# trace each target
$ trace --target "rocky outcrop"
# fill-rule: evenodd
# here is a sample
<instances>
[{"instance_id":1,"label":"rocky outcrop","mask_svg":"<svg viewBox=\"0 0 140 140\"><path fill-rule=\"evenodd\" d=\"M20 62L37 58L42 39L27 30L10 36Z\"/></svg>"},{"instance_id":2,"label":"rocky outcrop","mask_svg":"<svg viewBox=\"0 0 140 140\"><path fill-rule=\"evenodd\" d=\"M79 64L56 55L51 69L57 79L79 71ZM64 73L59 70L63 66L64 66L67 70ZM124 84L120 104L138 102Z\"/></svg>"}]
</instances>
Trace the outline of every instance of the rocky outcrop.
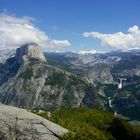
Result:
<instances>
[{"instance_id":1,"label":"rocky outcrop","mask_svg":"<svg viewBox=\"0 0 140 140\"><path fill-rule=\"evenodd\" d=\"M29 43L31 44L26 44L22 46L16 50L6 50L0 51L0 85L1 85L6 82L7 82L7 80L14 76L18 72L19 68L22 69L26 63L30 62L32 59L36 59L42 62L46 62L46 60L44 56L44 54L41 48L41 47L34 43ZM15 53L16 51L16 55ZM2 52L2 56L1 54Z\"/></svg>"},{"instance_id":2,"label":"rocky outcrop","mask_svg":"<svg viewBox=\"0 0 140 140\"><path fill-rule=\"evenodd\" d=\"M0 104L0 140L58 140L60 136L61 136L68 132L68 130L48 120L34 114L27 111L23 109L15 108L17 107L8 106Z\"/></svg>"},{"instance_id":3,"label":"rocky outcrop","mask_svg":"<svg viewBox=\"0 0 140 140\"><path fill-rule=\"evenodd\" d=\"M97 64L96 64L93 66L88 70L87 71L85 75L86 79L91 82L94 83L97 81L98 82L104 84L113 84L114 80L113 82L113 77L110 71L111 71L111 66L109 64L105 63L99 63Z\"/></svg>"},{"instance_id":4,"label":"rocky outcrop","mask_svg":"<svg viewBox=\"0 0 140 140\"><path fill-rule=\"evenodd\" d=\"M0 100L2 103L15 106L30 109L51 109L65 107L78 107L81 105L84 98L87 93L88 87L88 83L87 83L71 73L69 73L66 71L56 67L48 65L39 61L29 61L31 62L25 64L15 76L11 78L5 83L0 87ZM94 96L94 94L98 94L93 90L89 90L90 94ZM96 98L93 98L93 103L95 99ZM86 102L83 103L86 104Z\"/></svg>"},{"instance_id":5,"label":"rocky outcrop","mask_svg":"<svg viewBox=\"0 0 140 140\"><path fill-rule=\"evenodd\" d=\"M82 105L83 107L83 103L86 104L87 99L88 96L86 96L89 86L89 83L85 81L80 77L76 76L76 75L61 68L57 67L53 65L49 65L46 61L43 53L40 49L36 44L27 44L16 50L17 51L14 59L14 63L15 62L20 65L19 69L16 72L14 76L9 77L7 81L0 86L0 102L3 102L1 103L28 109L55 109L63 107L78 107ZM98 99L97 91L91 90L88 93L92 96L94 97L94 94L96 94ZM94 103L93 105L89 107L103 106L99 104L101 102L96 102L96 106ZM97 99L93 98L93 101L92 99L93 102ZM86 100L83 100L85 96L86 99ZM86 105L89 106L90 104Z\"/></svg>"},{"instance_id":6,"label":"rocky outcrop","mask_svg":"<svg viewBox=\"0 0 140 140\"><path fill-rule=\"evenodd\" d=\"M26 44L17 49L15 57L18 63L20 63L20 64L24 61L28 61L32 59L39 59L41 61L46 61L45 57L43 53L43 51L41 47L34 43L29 43L31 44Z\"/></svg>"}]
</instances>

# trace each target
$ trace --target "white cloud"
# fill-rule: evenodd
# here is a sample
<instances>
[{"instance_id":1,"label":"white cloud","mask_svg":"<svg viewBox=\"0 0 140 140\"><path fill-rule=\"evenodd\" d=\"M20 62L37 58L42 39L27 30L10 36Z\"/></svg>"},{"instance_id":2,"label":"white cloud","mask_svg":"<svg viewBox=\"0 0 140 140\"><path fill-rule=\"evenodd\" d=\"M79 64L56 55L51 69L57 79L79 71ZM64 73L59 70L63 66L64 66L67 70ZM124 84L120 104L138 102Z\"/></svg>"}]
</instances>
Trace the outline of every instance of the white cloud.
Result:
<instances>
[{"instance_id":1,"label":"white cloud","mask_svg":"<svg viewBox=\"0 0 140 140\"><path fill-rule=\"evenodd\" d=\"M94 38L100 39L101 41L101 45L104 46L109 46L117 49L126 50L135 48L139 48L140 50L140 30L138 26L133 26L128 29L128 33L126 34L122 32L118 32L113 34L104 34L97 32L87 32L83 33L83 36L86 37L90 37L90 36Z\"/></svg>"},{"instance_id":2,"label":"white cloud","mask_svg":"<svg viewBox=\"0 0 140 140\"><path fill-rule=\"evenodd\" d=\"M70 42L67 40L56 40L54 39L48 42L48 46L51 48L61 48L66 46L70 46Z\"/></svg>"},{"instance_id":3,"label":"white cloud","mask_svg":"<svg viewBox=\"0 0 140 140\"><path fill-rule=\"evenodd\" d=\"M46 48L54 48L58 49L69 46L70 44L68 40L60 40L50 39L45 32L42 31L38 28L33 25L33 23L34 19L30 17L21 17L21 18L11 15L4 14L0 14L0 50L3 49L16 48L26 43L34 42L40 45L41 47Z\"/></svg>"}]
</instances>

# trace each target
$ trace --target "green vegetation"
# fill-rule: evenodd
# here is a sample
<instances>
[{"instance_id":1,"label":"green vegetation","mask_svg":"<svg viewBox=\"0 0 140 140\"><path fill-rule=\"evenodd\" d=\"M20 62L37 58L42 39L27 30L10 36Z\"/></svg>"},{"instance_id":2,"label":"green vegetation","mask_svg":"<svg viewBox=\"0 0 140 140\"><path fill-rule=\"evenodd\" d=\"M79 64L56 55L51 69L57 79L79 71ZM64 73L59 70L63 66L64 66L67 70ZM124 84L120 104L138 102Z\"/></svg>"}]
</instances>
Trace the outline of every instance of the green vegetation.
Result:
<instances>
[{"instance_id":1,"label":"green vegetation","mask_svg":"<svg viewBox=\"0 0 140 140\"><path fill-rule=\"evenodd\" d=\"M134 107L130 108L126 110L121 110L120 113L125 116L129 116L132 120L139 120L140 122L140 108L138 107Z\"/></svg>"},{"instance_id":2,"label":"green vegetation","mask_svg":"<svg viewBox=\"0 0 140 140\"><path fill-rule=\"evenodd\" d=\"M27 67L25 71L19 75L19 77L24 79L27 80L31 80L31 78L33 75L33 71L32 67Z\"/></svg>"},{"instance_id":3,"label":"green vegetation","mask_svg":"<svg viewBox=\"0 0 140 140\"><path fill-rule=\"evenodd\" d=\"M60 68L64 69L70 72L74 71L70 68L72 64L71 65L71 61L73 61L77 59L73 57L66 57L62 55L56 54L58 55L48 54L47 53L47 58L48 64L59 67Z\"/></svg>"},{"instance_id":4,"label":"green vegetation","mask_svg":"<svg viewBox=\"0 0 140 140\"><path fill-rule=\"evenodd\" d=\"M135 83L133 84L129 84L125 86L121 89L117 91L119 93L117 94L113 97L113 103L116 104L117 108L119 109L119 113L127 117L128 117L133 120L140 120L140 111L139 107L140 95L140 85L139 83Z\"/></svg>"},{"instance_id":5,"label":"green vegetation","mask_svg":"<svg viewBox=\"0 0 140 140\"><path fill-rule=\"evenodd\" d=\"M57 88L59 88L64 91L62 98L62 104L61 106L65 108L75 106L77 105L77 99L74 94L77 90L77 89L86 90L87 86L87 83L85 82L84 81L73 74L66 73L63 71L57 71L50 73L50 75L46 78L45 82L45 85L50 85L52 89L53 88L55 87L53 86L57 86ZM59 98L59 94L55 95L50 95L49 93L45 94L47 93L42 93L43 97L44 97L50 100L54 100L58 98Z\"/></svg>"},{"instance_id":6,"label":"green vegetation","mask_svg":"<svg viewBox=\"0 0 140 140\"><path fill-rule=\"evenodd\" d=\"M136 56L132 56L134 57L124 59L120 61L116 64L114 66L112 71L113 73L120 72L125 69L133 69L139 66L140 64L139 58Z\"/></svg>"},{"instance_id":7,"label":"green vegetation","mask_svg":"<svg viewBox=\"0 0 140 140\"><path fill-rule=\"evenodd\" d=\"M60 85L64 85L65 81L65 73L61 72L54 72L46 79L45 84L48 85L58 85L56 84Z\"/></svg>"},{"instance_id":8,"label":"green vegetation","mask_svg":"<svg viewBox=\"0 0 140 140\"><path fill-rule=\"evenodd\" d=\"M48 113L46 112L37 113L39 112L33 112L52 121L68 129L69 131L70 132L59 139L63 140L126 140L139 140L140 138L140 127L138 126L133 126L127 123L128 122L124 120L119 118L114 117L113 113L102 110L98 110L85 108L78 108L72 109L68 108L66 109L62 109L55 111L52 112L50 118L48 118Z\"/></svg>"},{"instance_id":9,"label":"green vegetation","mask_svg":"<svg viewBox=\"0 0 140 140\"><path fill-rule=\"evenodd\" d=\"M89 126L93 126L99 129L105 129L107 124L111 122L112 122L114 114L103 110L90 109L86 108L76 108L72 109L68 108L66 109L61 109L57 111L53 112L52 113L52 121L56 121L55 122L60 124L61 122L61 125L69 127L70 130L72 126L72 125L69 124L71 123L67 121L72 121L74 123L78 122L76 123L79 125L84 124L88 124Z\"/></svg>"},{"instance_id":10,"label":"green vegetation","mask_svg":"<svg viewBox=\"0 0 140 140\"><path fill-rule=\"evenodd\" d=\"M106 95L106 96L111 97L117 92L117 87L118 89L117 85L111 84L107 84L105 85L101 85L104 86L104 91Z\"/></svg>"},{"instance_id":11,"label":"green vegetation","mask_svg":"<svg viewBox=\"0 0 140 140\"><path fill-rule=\"evenodd\" d=\"M131 125L127 123L128 122L124 120L119 118L114 118L111 124L111 125L108 130L110 131L112 135L117 139L115 140L140 140L140 126L131 126Z\"/></svg>"},{"instance_id":12,"label":"green vegetation","mask_svg":"<svg viewBox=\"0 0 140 140\"><path fill-rule=\"evenodd\" d=\"M65 72L54 72L50 75L49 76L46 80L45 83L47 85L54 85L52 86L59 84L57 85L63 86L61 85L66 85L66 88L68 88L74 85L76 85L80 83L84 83L81 79L74 75L66 75Z\"/></svg>"},{"instance_id":13,"label":"green vegetation","mask_svg":"<svg viewBox=\"0 0 140 140\"><path fill-rule=\"evenodd\" d=\"M53 94L52 94L50 95L49 95L48 99L51 100L55 100L59 97Z\"/></svg>"},{"instance_id":14,"label":"green vegetation","mask_svg":"<svg viewBox=\"0 0 140 140\"><path fill-rule=\"evenodd\" d=\"M65 94L63 98L62 105L62 107L67 108L68 107L72 107L72 105L76 103L75 98L72 92L68 92L70 93Z\"/></svg>"},{"instance_id":15,"label":"green vegetation","mask_svg":"<svg viewBox=\"0 0 140 140\"><path fill-rule=\"evenodd\" d=\"M32 66L39 63L41 62L37 59L33 58L32 58L30 60L30 66Z\"/></svg>"},{"instance_id":16,"label":"green vegetation","mask_svg":"<svg viewBox=\"0 0 140 140\"><path fill-rule=\"evenodd\" d=\"M134 93L138 90L140 90L140 84L137 83L135 84L128 85L123 87L120 92L129 92Z\"/></svg>"},{"instance_id":17,"label":"green vegetation","mask_svg":"<svg viewBox=\"0 0 140 140\"><path fill-rule=\"evenodd\" d=\"M80 83L83 83L83 81L79 78L73 75L70 75L69 77L70 81L69 79L69 85L76 85Z\"/></svg>"}]
</instances>

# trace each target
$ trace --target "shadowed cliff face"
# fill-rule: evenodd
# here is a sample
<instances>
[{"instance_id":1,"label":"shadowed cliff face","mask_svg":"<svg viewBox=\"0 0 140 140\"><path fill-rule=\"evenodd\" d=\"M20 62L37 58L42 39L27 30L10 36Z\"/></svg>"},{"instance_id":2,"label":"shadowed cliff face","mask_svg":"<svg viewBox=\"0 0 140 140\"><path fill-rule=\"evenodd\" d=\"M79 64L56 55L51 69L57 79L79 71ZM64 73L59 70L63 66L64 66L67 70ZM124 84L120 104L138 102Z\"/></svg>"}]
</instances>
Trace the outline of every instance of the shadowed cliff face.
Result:
<instances>
[{"instance_id":1,"label":"shadowed cliff face","mask_svg":"<svg viewBox=\"0 0 140 140\"><path fill-rule=\"evenodd\" d=\"M6 63L2 64L1 62L0 65L0 86L4 83L8 81L8 79L14 76L18 71L20 67L20 64L16 61L15 57L13 57L8 59L7 58Z\"/></svg>"}]
</instances>

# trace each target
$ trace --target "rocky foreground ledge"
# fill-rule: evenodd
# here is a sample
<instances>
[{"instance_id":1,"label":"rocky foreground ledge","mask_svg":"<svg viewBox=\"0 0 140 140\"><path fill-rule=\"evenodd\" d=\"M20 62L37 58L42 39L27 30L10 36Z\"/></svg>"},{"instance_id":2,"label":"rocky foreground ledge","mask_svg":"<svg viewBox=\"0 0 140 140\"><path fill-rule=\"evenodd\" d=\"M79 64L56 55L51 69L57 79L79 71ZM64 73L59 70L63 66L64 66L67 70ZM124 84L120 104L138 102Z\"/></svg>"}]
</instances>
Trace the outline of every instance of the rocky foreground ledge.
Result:
<instances>
[{"instance_id":1,"label":"rocky foreground ledge","mask_svg":"<svg viewBox=\"0 0 140 140\"><path fill-rule=\"evenodd\" d=\"M68 132L68 130L48 120L34 114L27 111L27 110L5 105L1 104L0 105L0 140L58 140L59 138L59 136L61 136Z\"/></svg>"}]
</instances>

